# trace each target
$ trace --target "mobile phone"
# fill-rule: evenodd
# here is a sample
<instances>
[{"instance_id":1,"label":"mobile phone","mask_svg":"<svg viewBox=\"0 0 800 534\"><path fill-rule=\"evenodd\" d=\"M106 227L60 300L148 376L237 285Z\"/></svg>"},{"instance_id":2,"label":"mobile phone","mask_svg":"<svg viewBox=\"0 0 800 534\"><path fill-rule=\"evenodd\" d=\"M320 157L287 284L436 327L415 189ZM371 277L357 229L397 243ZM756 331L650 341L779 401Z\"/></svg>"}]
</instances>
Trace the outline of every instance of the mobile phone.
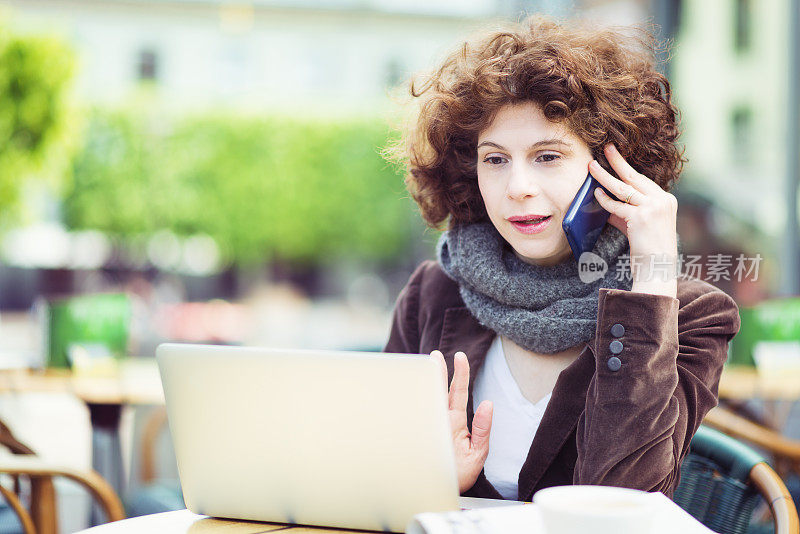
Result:
<instances>
[{"instance_id":1,"label":"mobile phone","mask_svg":"<svg viewBox=\"0 0 800 534\"><path fill-rule=\"evenodd\" d=\"M589 173L570 205L562 222L562 227L575 257L578 261L583 252L592 250L610 214L599 203L595 197L594 190L600 186L610 197L614 198L605 187L604 187Z\"/></svg>"}]
</instances>

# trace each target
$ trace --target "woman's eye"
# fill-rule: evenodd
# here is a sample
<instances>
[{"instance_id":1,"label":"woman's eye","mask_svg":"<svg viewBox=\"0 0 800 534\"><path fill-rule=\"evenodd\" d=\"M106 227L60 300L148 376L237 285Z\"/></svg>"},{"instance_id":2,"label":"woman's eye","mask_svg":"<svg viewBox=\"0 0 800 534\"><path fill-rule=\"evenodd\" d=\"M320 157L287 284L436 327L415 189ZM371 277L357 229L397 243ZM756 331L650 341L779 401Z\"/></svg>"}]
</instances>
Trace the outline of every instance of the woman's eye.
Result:
<instances>
[{"instance_id":1,"label":"woman's eye","mask_svg":"<svg viewBox=\"0 0 800 534\"><path fill-rule=\"evenodd\" d=\"M537 160L542 162L547 163L554 161L560 158L560 156L556 154L543 154L538 157Z\"/></svg>"},{"instance_id":2,"label":"woman's eye","mask_svg":"<svg viewBox=\"0 0 800 534\"><path fill-rule=\"evenodd\" d=\"M503 164L505 160L506 159L500 156L489 156L482 160L486 163L488 163L491 165L498 165Z\"/></svg>"}]
</instances>

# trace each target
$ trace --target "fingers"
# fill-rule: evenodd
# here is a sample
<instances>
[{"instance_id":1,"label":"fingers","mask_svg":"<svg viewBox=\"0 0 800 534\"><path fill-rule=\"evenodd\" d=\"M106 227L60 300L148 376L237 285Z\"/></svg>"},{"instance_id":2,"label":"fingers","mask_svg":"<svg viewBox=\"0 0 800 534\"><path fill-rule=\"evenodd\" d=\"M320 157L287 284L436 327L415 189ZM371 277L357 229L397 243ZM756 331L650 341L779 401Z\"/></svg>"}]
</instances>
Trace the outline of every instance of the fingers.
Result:
<instances>
[{"instance_id":1,"label":"fingers","mask_svg":"<svg viewBox=\"0 0 800 534\"><path fill-rule=\"evenodd\" d=\"M454 375L450 387L449 397L450 399L450 409L466 412L468 400L469 368L469 364L465 354L459 351L455 354L454 361Z\"/></svg>"},{"instance_id":2,"label":"fingers","mask_svg":"<svg viewBox=\"0 0 800 534\"><path fill-rule=\"evenodd\" d=\"M444 386L444 390L447 394L448 390L448 373L447 369L442 352L438 350L435 350L431 352L430 356L436 360L440 368L442 382Z\"/></svg>"},{"instance_id":3,"label":"fingers","mask_svg":"<svg viewBox=\"0 0 800 534\"><path fill-rule=\"evenodd\" d=\"M637 217L641 221L653 222L661 219L666 220L677 212L677 199L645 176L635 171L622 156L613 144L604 146L604 151L611 166L621 179L617 178L600 166L598 162L593 160L589 165L590 173L612 194L610 195L600 188L595 189L594 195L602 207L611 213L610 224L625 232L623 226L627 228Z\"/></svg>"},{"instance_id":4,"label":"fingers","mask_svg":"<svg viewBox=\"0 0 800 534\"><path fill-rule=\"evenodd\" d=\"M634 205L638 205L643 200L644 194L631 185L625 183L612 175L601 166L594 159L590 164L589 168L592 175L596 179L621 201L628 201L623 203Z\"/></svg>"},{"instance_id":5,"label":"fingers","mask_svg":"<svg viewBox=\"0 0 800 534\"><path fill-rule=\"evenodd\" d=\"M607 144L604 148L604 153L610 165L621 179L646 194L661 189L655 182L637 172L625 159L620 153L614 144Z\"/></svg>"},{"instance_id":6,"label":"fingers","mask_svg":"<svg viewBox=\"0 0 800 534\"><path fill-rule=\"evenodd\" d=\"M466 413L466 409L469 396L468 390L469 382L469 364L465 353L460 351L455 354L454 359L454 375L448 389L447 385L448 377L448 370L442 353L438 350L434 350L429 355L438 361L441 371L441 375L445 388L448 392L450 410L457 410Z\"/></svg>"},{"instance_id":7,"label":"fingers","mask_svg":"<svg viewBox=\"0 0 800 534\"><path fill-rule=\"evenodd\" d=\"M489 438L491 429L493 412L493 405L491 401L486 400L481 402L476 411L473 418L471 437L471 443L474 450L482 454L484 458L488 454L489 442Z\"/></svg>"},{"instance_id":8,"label":"fingers","mask_svg":"<svg viewBox=\"0 0 800 534\"><path fill-rule=\"evenodd\" d=\"M596 198L602 207L612 215L617 217L616 221L622 220L624 223L632 214L633 206L611 198L600 188L596 188L594 192Z\"/></svg>"}]
</instances>

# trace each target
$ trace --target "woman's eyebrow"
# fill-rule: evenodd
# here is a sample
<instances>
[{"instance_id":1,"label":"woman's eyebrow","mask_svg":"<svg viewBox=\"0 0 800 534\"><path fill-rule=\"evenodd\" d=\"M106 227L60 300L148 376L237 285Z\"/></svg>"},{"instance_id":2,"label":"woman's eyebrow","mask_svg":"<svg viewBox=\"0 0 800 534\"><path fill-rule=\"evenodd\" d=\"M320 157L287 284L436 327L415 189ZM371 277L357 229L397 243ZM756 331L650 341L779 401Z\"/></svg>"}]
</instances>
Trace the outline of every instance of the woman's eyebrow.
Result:
<instances>
[{"instance_id":1,"label":"woman's eyebrow","mask_svg":"<svg viewBox=\"0 0 800 534\"><path fill-rule=\"evenodd\" d=\"M552 138L550 139L544 139L536 142L528 147L528 150L533 150L539 148L543 146L562 146L566 148L571 148L571 144L567 142L562 139L556 138ZM476 148L480 148L483 146L490 146L502 150L506 150L506 148L498 144L491 141L482 141Z\"/></svg>"}]
</instances>

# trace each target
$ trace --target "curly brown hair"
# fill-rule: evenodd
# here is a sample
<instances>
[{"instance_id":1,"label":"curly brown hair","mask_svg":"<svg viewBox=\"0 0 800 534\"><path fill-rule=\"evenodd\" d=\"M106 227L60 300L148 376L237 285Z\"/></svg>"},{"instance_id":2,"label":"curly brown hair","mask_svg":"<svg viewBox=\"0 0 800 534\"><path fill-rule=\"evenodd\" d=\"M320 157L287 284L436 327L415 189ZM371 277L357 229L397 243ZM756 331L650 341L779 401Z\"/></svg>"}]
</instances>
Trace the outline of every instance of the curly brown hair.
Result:
<instances>
[{"instance_id":1,"label":"curly brown hair","mask_svg":"<svg viewBox=\"0 0 800 534\"><path fill-rule=\"evenodd\" d=\"M668 191L678 178L685 160L675 142L678 136L678 111L671 101L671 90L667 79L655 69L654 53L657 43L652 32L640 28L600 29L585 23L560 24L549 17L533 16L522 21L479 35L448 56L436 71L410 83L410 94L420 105L399 141L386 154L406 168L406 187L420 208L423 218L430 227L438 229L449 216L449 226L488 219L477 182L477 141L479 133L489 125L499 109L506 104L532 102L539 105L548 121L563 122L590 147L593 155L605 168L610 169L601 149L606 143L614 143L632 167Z\"/></svg>"}]
</instances>

